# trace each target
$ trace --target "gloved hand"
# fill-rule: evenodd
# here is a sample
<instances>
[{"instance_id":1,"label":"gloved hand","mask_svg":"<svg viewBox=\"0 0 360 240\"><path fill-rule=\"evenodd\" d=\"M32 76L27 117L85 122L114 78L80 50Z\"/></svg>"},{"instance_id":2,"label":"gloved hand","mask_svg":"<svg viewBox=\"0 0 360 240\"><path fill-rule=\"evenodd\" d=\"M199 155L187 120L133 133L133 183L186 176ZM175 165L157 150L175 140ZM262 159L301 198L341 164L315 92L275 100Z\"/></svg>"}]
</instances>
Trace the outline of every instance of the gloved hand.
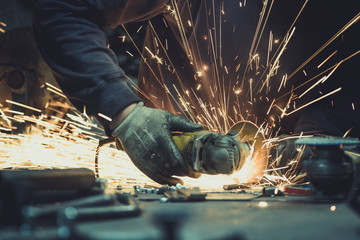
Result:
<instances>
[{"instance_id":1,"label":"gloved hand","mask_svg":"<svg viewBox=\"0 0 360 240\"><path fill-rule=\"evenodd\" d=\"M302 170L302 161L311 158L309 157L313 154L311 148L308 146L300 146L295 144L296 138L289 138L289 135L280 135L279 139L275 145L271 148L270 153L271 158L270 159L270 164L273 168L277 168L288 167L276 172L282 175L291 170L291 175L295 174L299 174Z\"/></svg>"},{"instance_id":2,"label":"gloved hand","mask_svg":"<svg viewBox=\"0 0 360 240\"><path fill-rule=\"evenodd\" d=\"M177 183L182 183L182 180L172 177L172 175L182 176L199 177L201 174L192 171L186 164L180 152L172 139L171 131L175 131L186 132L202 130L202 125L194 123L186 119L162 110L145 107L141 101L135 108L117 128L113 131L112 135L118 138L127 154L138 168L151 179L161 184L169 184L174 185Z\"/></svg>"}]
</instances>

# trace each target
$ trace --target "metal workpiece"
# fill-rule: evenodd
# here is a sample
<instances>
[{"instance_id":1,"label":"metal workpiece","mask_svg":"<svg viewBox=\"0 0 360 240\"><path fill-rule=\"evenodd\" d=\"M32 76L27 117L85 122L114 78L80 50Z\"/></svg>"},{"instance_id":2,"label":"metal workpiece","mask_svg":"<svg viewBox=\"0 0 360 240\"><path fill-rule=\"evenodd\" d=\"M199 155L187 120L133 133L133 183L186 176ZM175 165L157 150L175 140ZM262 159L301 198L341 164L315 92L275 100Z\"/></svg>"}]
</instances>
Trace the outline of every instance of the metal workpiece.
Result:
<instances>
[{"instance_id":1,"label":"metal workpiece","mask_svg":"<svg viewBox=\"0 0 360 240\"><path fill-rule=\"evenodd\" d=\"M66 207L59 211L58 216L58 223L63 224L67 221L75 221L73 222L81 221L85 221L102 219L106 219L124 217L135 216L139 215L141 211L138 205L116 205L112 206L107 206L85 207Z\"/></svg>"},{"instance_id":2,"label":"metal workpiece","mask_svg":"<svg viewBox=\"0 0 360 240\"><path fill-rule=\"evenodd\" d=\"M220 227L220 229L216 227L210 230L207 224L209 222L202 218L202 222L199 226L199 219L196 220L197 214L192 213L193 207L187 209L183 207L177 207L171 208L171 205L167 205L162 208L156 209L155 211L151 211L150 216L152 221L161 233L161 236L157 239L166 240L183 240L187 239L208 240L242 240L246 239L242 233L237 227L229 226ZM199 231L196 235L192 232L195 228ZM202 231L207 228L207 233Z\"/></svg>"},{"instance_id":3,"label":"metal workpiece","mask_svg":"<svg viewBox=\"0 0 360 240\"><path fill-rule=\"evenodd\" d=\"M158 190L157 194L162 194L167 191L169 191L169 187L166 183L165 185L162 185Z\"/></svg>"},{"instance_id":4,"label":"metal workpiece","mask_svg":"<svg viewBox=\"0 0 360 240\"><path fill-rule=\"evenodd\" d=\"M140 187L139 185L135 185L134 187L133 185L134 193L137 194L157 194L159 190L158 188L152 188L154 187L149 188L145 187Z\"/></svg>"},{"instance_id":5,"label":"metal workpiece","mask_svg":"<svg viewBox=\"0 0 360 240\"><path fill-rule=\"evenodd\" d=\"M252 186L249 184L231 184L227 185L223 185L223 189L226 190L244 189L248 189Z\"/></svg>"},{"instance_id":6,"label":"metal workpiece","mask_svg":"<svg viewBox=\"0 0 360 240\"><path fill-rule=\"evenodd\" d=\"M107 220L138 216L141 212L139 205L135 204L130 205L119 205L107 206L85 207L68 207L62 208L58 212L57 216L58 232L58 237L61 239L90 239L84 236L76 230L77 225L85 221L85 222L99 220Z\"/></svg>"},{"instance_id":7,"label":"metal workpiece","mask_svg":"<svg viewBox=\"0 0 360 240\"><path fill-rule=\"evenodd\" d=\"M178 183L175 185L176 189L190 189L190 187L186 186L181 185L183 184Z\"/></svg>"},{"instance_id":8,"label":"metal workpiece","mask_svg":"<svg viewBox=\"0 0 360 240\"><path fill-rule=\"evenodd\" d=\"M52 229L56 228L57 235L47 239L72 239L97 240L124 239L128 240L175 239L219 240L224 239L266 239L269 235L278 237L277 233L284 232L285 236L279 239L302 239L297 232L299 223L308 231L302 231L300 235L311 240L312 233L324 239L338 239L341 234L347 239L357 239L356 230L360 223L358 216L347 206L347 202L318 201L310 196L286 196L267 197L260 194L256 196L252 189L244 192L208 192L204 201L173 201L158 194L141 194L134 196L127 194L119 194L117 197L120 204L116 205L87 207L61 207L57 213L57 224L50 225L48 220L45 225L39 222L29 227L23 226L23 232L29 235L29 239L40 240L37 236L47 228ZM182 189L167 192L172 194L192 190ZM141 197L155 196L151 201L142 201ZM135 200L141 201L141 207L137 208ZM326 224L320 226L318 222L325 222ZM27 239L23 236L13 239ZM331 238L325 237L330 231ZM196 192L201 195L205 192ZM186 197L186 193L181 195ZM3 238L7 240L12 238Z\"/></svg>"},{"instance_id":9,"label":"metal workpiece","mask_svg":"<svg viewBox=\"0 0 360 240\"><path fill-rule=\"evenodd\" d=\"M54 217L61 210L69 207L78 208L103 207L109 206L124 205L131 205L138 206L137 202L131 195L116 193L112 194L100 194L98 195L85 197L74 200L62 202L58 204L50 204L43 206L28 206L24 207L22 211L24 219L27 222L31 221L35 219L48 218Z\"/></svg>"},{"instance_id":10,"label":"metal workpiece","mask_svg":"<svg viewBox=\"0 0 360 240\"><path fill-rule=\"evenodd\" d=\"M267 186L269 187L264 187L262 191L263 196L269 197L270 195L270 197L279 196L283 196L284 194L278 187L274 186Z\"/></svg>"},{"instance_id":11,"label":"metal workpiece","mask_svg":"<svg viewBox=\"0 0 360 240\"><path fill-rule=\"evenodd\" d=\"M152 218L155 224L157 224L160 228L162 232L162 240L176 240L183 239L180 237L180 233L182 225L183 224L191 217L191 215L188 211L181 209L166 209L166 211L159 209L158 211L154 211L152 214Z\"/></svg>"},{"instance_id":12,"label":"metal workpiece","mask_svg":"<svg viewBox=\"0 0 360 240\"><path fill-rule=\"evenodd\" d=\"M27 206L23 208L23 215L25 219L31 219L49 217L53 217L61 208L74 207L83 207L100 206L104 206L117 203L117 196L113 194L104 194L99 195L86 197L70 201L63 202L59 204L52 204L45 206L40 207L34 206Z\"/></svg>"},{"instance_id":13,"label":"metal workpiece","mask_svg":"<svg viewBox=\"0 0 360 240\"><path fill-rule=\"evenodd\" d=\"M12 182L19 181L26 181L27 184L30 185L33 191L65 190L70 190L74 189L79 190L89 189L93 187L95 182L95 175L93 171L89 169L85 168L69 168L67 169L38 169L10 170L0 170L0 186L3 187Z\"/></svg>"},{"instance_id":14,"label":"metal workpiece","mask_svg":"<svg viewBox=\"0 0 360 240\"><path fill-rule=\"evenodd\" d=\"M110 219L137 216L141 214L141 209L135 199L131 195L115 193L113 194L103 194L95 196L87 197L71 201L45 206L28 206L23 209L23 215L24 217L23 222L20 226L21 229L27 229L27 234L31 235L33 231L36 231L37 226L41 226L45 223L51 226L57 224L58 226L58 237L61 239L82 239L75 230L77 224L86 221Z\"/></svg>"},{"instance_id":15,"label":"metal workpiece","mask_svg":"<svg viewBox=\"0 0 360 240\"><path fill-rule=\"evenodd\" d=\"M138 185L134 185L133 187L135 195L136 194L163 194L164 192L171 191L176 191L180 189L190 189L190 187L186 186L181 185L183 184L178 183L174 186L170 186L166 184L161 186L160 188L158 187L149 186L147 187L142 187Z\"/></svg>"},{"instance_id":16,"label":"metal workpiece","mask_svg":"<svg viewBox=\"0 0 360 240\"><path fill-rule=\"evenodd\" d=\"M93 191L94 186L96 188L94 172L86 168L74 168L72 169L42 169L0 170L0 224L20 224L23 218L23 214L22 210L24 206L41 203L63 201L76 198L83 196L97 194L98 190Z\"/></svg>"},{"instance_id":17,"label":"metal workpiece","mask_svg":"<svg viewBox=\"0 0 360 240\"><path fill-rule=\"evenodd\" d=\"M108 185L107 179L103 178L96 178L95 180L94 187L93 185L94 190L98 190L98 191L103 193L106 189L107 189Z\"/></svg>"}]
</instances>

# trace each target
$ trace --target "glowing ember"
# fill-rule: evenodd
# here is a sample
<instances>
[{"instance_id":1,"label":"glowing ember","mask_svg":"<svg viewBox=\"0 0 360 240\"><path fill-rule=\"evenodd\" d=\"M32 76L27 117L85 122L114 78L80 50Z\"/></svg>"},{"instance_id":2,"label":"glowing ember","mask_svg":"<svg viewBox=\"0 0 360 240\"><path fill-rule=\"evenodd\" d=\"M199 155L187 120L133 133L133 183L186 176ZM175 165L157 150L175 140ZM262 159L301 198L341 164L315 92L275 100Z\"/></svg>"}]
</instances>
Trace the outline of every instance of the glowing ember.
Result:
<instances>
[{"instance_id":1,"label":"glowing ember","mask_svg":"<svg viewBox=\"0 0 360 240\"><path fill-rule=\"evenodd\" d=\"M259 202L259 207L264 208L265 208L269 205L267 204L269 203L263 201Z\"/></svg>"}]
</instances>

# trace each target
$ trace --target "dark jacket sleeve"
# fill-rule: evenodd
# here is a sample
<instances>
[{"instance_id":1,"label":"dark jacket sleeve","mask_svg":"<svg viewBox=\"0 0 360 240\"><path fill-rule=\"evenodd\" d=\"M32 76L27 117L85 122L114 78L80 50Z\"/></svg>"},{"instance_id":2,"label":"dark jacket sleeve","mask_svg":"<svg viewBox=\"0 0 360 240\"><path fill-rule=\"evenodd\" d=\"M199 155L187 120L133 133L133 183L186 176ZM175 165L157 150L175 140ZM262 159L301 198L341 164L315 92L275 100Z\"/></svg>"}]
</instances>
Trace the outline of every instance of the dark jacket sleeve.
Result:
<instances>
[{"instance_id":1,"label":"dark jacket sleeve","mask_svg":"<svg viewBox=\"0 0 360 240\"><path fill-rule=\"evenodd\" d=\"M49 66L63 91L76 108L82 111L85 106L88 114L96 116L109 135L107 127L109 123L105 119L98 117L98 112L111 118L131 103L141 101L127 85L125 73L118 65L117 59L112 50L107 47L106 27L113 27L128 22L147 19L161 13L165 7L166 0L140 0L134 1L128 0L39 0L34 11L34 32L38 47L44 59Z\"/></svg>"}]
</instances>

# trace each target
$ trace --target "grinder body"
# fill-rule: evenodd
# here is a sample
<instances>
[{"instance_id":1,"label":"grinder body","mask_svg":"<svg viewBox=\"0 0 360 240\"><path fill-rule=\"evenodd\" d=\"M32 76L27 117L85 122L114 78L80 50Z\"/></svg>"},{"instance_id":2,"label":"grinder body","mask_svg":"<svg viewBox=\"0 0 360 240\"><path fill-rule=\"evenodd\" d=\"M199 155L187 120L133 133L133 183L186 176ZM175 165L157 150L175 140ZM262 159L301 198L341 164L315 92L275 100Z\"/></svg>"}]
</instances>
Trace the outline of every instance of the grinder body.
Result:
<instances>
[{"instance_id":1,"label":"grinder body","mask_svg":"<svg viewBox=\"0 0 360 240\"><path fill-rule=\"evenodd\" d=\"M173 136L173 140L179 149L183 157L189 168L196 172L214 175L217 174L231 174L239 170L244 164L246 159L250 154L250 147L248 143L241 142L230 133L224 135L216 132L206 131L197 131L195 132L187 132L180 135Z\"/></svg>"},{"instance_id":2,"label":"grinder body","mask_svg":"<svg viewBox=\"0 0 360 240\"><path fill-rule=\"evenodd\" d=\"M250 122L239 122L232 126L228 134L222 134L210 131L206 131L186 132L182 134L173 136L173 140L179 149L190 171L198 173L211 174L209 175L223 174L228 175L240 171L244 165L250 165L252 169L247 182L255 182L259 180L267 166L268 152L267 148L263 143L265 138L260 132L258 127L254 124Z\"/></svg>"}]
</instances>

